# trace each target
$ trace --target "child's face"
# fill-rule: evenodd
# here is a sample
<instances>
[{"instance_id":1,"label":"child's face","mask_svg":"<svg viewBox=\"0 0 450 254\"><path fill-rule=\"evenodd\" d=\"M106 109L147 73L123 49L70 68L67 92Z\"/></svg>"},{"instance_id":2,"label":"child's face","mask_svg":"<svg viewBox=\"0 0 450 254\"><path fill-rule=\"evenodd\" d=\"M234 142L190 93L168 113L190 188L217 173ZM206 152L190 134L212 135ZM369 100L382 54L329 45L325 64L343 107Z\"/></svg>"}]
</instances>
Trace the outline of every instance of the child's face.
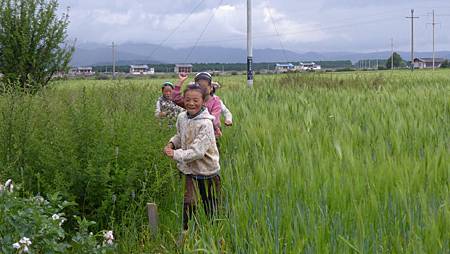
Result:
<instances>
[{"instance_id":1,"label":"child's face","mask_svg":"<svg viewBox=\"0 0 450 254\"><path fill-rule=\"evenodd\" d=\"M163 95L166 99L170 99L172 92L172 88L169 86L165 86L163 89Z\"/></svg>"},{"instance_id":2,"label":"child's face","mask_svg":"<svg viewBox=\"0 0 450 254\"><path fill-rule=\"evenodd\" d=\"M204 103L202 94L200 91L196 90L190 90L186 92L184 96L184 101L187 112L191 115L194 115L199 112L202 107L203 103Z\"/></svg>"},{"instance_id":3,"label":"child's face","mask_svg":"<svg viewBox=\"0 0 450 254\"><path fill-rule=\"evenodd\" d=\"M205 80L199 80L197 83L203 88L207 91L208 94L212 93L211 92L212 87L210 86L209 81Z\"/></svg>"}]
</instances>

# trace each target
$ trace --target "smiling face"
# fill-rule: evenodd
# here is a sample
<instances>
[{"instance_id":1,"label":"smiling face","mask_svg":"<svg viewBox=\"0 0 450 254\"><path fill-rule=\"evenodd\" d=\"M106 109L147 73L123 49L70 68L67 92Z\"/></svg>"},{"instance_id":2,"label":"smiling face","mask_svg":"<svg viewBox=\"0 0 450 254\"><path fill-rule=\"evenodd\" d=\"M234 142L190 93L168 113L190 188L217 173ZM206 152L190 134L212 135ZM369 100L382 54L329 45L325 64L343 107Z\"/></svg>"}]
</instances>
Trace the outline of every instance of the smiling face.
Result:
<instances>
[{"instance_id":1,"label":"smiling face","mask_svg":"<svg viewBox=\"0 0 450 254\"><path fill-rule=\"evenodd\" d=\"M189 90L185 92L184 97L184 101L186 110L189 114L190 115L194 115L198 113L201 109L204 103L203 96L200 90Z\"/></svg>"},{"instance_id":2,"label":"smiling face","mask_svg":"<svg viewBox=\"0 0 450 254\"><path fill-rule=\"evenodd\" d=\"M172 88L169 86L164 86L164 88L162 90L163 95L166 99L170 99L171 97L172 92Z\"/></svg>"}]
</instances>

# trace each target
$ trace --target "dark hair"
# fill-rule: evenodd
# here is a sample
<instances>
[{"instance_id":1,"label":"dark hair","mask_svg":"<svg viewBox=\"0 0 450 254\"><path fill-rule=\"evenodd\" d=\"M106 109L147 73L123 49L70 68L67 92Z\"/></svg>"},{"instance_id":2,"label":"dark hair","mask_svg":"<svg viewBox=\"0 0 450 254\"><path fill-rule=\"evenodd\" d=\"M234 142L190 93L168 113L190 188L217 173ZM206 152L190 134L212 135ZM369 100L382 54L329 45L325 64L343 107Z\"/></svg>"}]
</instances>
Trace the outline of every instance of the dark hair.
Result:
<instances>
[{"instance_id":1,"label":"dark hair","mask_svg":"<svg viewBox=\"0 0 450 254\"><path fill-rule=\"evenodd\" d=\"M170 82L164 82L161 87L161 90L165 90L163 89L168 86L172 88L173 90L174 88L174 87L172 83Z\"/></svg>"},{"instance_id":2,"label":"dark hair","mask_svg":"<svg viewBox=\"0 0 450 254\"><path fill-rule=\"evenodd\" d=\"M205 100L208 94L206 90L197 83L193 83L195 84L191 84L184 90L183 95L184 93L184 97L188 91L192 91L195 90L201 93L202 95L203 100Z\"/></svg>"},{"instance_id":3,"label":"dark hair","mask_svg":"<svg viewBox=\"0 0 450 254\"><path fill-rule=\"evenodd\" d=\"M196 83L197 82L200 80L207 80L210 86L212 81L212 75L207 72L201 72L197 74L194 79Z\"/></svg>"}]
</instances>

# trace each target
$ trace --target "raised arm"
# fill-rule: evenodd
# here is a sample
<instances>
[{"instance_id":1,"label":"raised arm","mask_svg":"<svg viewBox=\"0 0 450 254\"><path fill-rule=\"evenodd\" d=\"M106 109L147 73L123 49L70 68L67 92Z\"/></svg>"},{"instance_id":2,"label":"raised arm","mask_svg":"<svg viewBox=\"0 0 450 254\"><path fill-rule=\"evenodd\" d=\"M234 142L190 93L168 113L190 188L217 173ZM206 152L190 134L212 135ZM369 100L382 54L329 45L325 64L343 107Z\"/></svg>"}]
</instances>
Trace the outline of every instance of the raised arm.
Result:
<instances>
[{"instance_id":1,"label":"raised arm","mask_svg":"<svg viewBox=\"0 0 450 254\"><path fill-rule=\"evenodd\" d=\"M173 91L172 92L172 101L176 103L179 106L184 108L184 99L182 95L182 87L184 83L188 78L188 75L185 73L180 73L179 75L179 79L175 85L175 87Z\"/></svg>"}]
</instances>

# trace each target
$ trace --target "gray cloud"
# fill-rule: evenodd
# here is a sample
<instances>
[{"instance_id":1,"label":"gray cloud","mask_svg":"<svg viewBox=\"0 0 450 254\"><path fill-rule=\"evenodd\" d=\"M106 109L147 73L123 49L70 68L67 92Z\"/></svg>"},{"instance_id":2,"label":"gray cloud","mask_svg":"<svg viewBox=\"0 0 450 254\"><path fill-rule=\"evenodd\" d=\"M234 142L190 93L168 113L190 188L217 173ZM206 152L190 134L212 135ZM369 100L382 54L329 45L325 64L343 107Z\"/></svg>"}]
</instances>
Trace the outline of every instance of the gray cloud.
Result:
<instances>
[{"instance_id":1,"label":"gray cloud","mask_svg":"<svg viewBox=\"0 0 450 254\"><path fill-rule=\"evenodd\" d=\"M266 1L254 1L254 35L255 47L262 48L285 48L301 52L312 51L365 51L388 50L390 37L394 37L397 50L409 50L410 25L406 18L410 8L415 8L417 15L421 16L416 25L416 40L417 50L431 50L431 26L426 24L432 21L428 14L435 7L437 14L450 14L450 2L443 0L438 1L434 0L425 1L415 0L380 0L376 1L334 0L300 1L296 0ZM198 44L245 48L246 19L245 15L246 1L239 0L223 0L219 7L220 0L173 0L169 1L113 0L98 0L94 1L82 0L61 0L60 7L70 6L71 23L69 29L69 35L81 42L90 42L109 43L113 41L120 42L134 42L159 43L168 37L177 27L179 28L163 45L177 47L190 47L196 42L209 19L214 17ZM450 27L450 16L438 16L441 25L437 26L437 49L450 49L450 37L447 32ZM186 20L187 14L197 7L192 15Z\"/></svg>"}]
</instances>

